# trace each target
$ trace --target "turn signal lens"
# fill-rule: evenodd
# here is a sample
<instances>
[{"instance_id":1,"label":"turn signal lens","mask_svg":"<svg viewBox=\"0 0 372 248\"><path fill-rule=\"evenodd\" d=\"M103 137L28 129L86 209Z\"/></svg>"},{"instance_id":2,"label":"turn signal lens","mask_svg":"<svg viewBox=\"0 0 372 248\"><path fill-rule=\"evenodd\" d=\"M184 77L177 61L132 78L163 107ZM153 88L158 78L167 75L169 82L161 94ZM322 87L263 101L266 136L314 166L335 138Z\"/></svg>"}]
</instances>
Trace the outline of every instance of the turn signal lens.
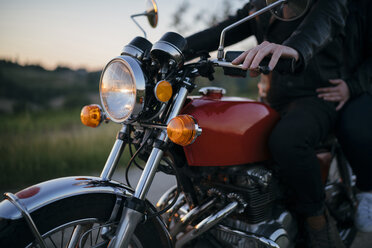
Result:
<instances>
[{"instance_id":1,"label":"turn signal lens","mask_svg":"<svg viewBox=\"0 0 372 248\"><path fill-rule=\"evenodd\" d=\"M201 130L197 124L194 118L188 115L181 115L173 118L169 123L167 127L167 130L168 136L172 142L182 146L185 146L193 143L197 137L201 134Z\"/></svg>"},{"instance_id":2,"label":"turn signal lens","mask_svg":"<svg viewBox=\"0 0 372 248\"><path fill-rule=\"evenodd\" d=\"M84 125L95 128L96 127L101 123L102 119L102 113L101 108L99 105L93 104L92 105L88 105L83 107L81 111L80 118L81 116L81 121Z\"/></svg>"},{"instance_id":3,"label":"turn signal lens","mask_svg":"<svg viewBox=\"0 0 372 248\"><path fill-rule=\"evenodd\" d=\"M160 101L163 102L167 102L171 98L173 93L172 86L168 81L163 80L163 81L158 82L154 89L156 98Z\"/></svg>"}]
</instances>

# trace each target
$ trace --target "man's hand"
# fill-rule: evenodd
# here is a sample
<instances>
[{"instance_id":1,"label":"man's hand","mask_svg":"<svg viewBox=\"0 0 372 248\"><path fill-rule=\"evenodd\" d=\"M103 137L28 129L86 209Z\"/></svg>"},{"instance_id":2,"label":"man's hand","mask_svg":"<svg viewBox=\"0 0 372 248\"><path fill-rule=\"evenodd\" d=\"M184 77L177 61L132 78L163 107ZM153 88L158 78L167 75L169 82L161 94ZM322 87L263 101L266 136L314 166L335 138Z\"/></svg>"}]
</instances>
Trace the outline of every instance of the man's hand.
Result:
<instances>
[{"instance_id":1,"label":"man's hand","mask_svg":"<svg viewBox=\"0 0 372 248\"><path fill-rule=\"evenodd\" d=\"M248 50L232 61L232 64L238 65L243 62L242 69L246 70L249 69L250 71L250 76L255 77L259 75L259 72L256 71L260 63L266 56L271 55L271 59L268 66L269 66L270 70L274 69L280 57L293 58L297 61L299 58L298 52L294 49L290 47L264 41L259 45L254 48Z\"/></svg>"},{"instance_id":2,"label":"man's hand","mask_svg":"<svg viewBox=\"0 0 372 248\"><path fill-rule=\"evenodd\" d=\"M334 80L329 80L329 82L337 86L331 87L319 88L315 91L319 92L318 97L323 99L327 101L338 102L339 102L338 106L336 108L337 111L341 109L348 100L350 98L350 94L349 89L345 81L341 79L332 79Z\"/></svg>"}]
</instances>

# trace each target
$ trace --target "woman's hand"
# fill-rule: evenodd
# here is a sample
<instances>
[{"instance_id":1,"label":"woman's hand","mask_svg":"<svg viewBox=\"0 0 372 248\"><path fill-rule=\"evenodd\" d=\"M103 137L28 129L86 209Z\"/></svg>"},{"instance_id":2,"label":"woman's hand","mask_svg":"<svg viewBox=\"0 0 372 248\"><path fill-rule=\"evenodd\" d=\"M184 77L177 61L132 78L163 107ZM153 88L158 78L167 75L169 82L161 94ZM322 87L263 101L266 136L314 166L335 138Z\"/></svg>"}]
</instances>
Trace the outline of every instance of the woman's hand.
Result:
<instances>
[{"instance_id":1,"label":"woman's hand","mask_svg":"<svg viewBox=\"0 0 372 248\"><path fill-rule=\"evenodd\" d=\"M253 48L248 50L232 61L232 64L236 64L235 65L243 63L242 68L245 70L250 69L250 76L254 77L260 74L257 70L260 63L266 56L271 55L271 59L268 66L269 66L270 70L274 69L280 57L293 58L297 61L299 59L299 55L297 51L290 47L264 41L259 45Z\"/></svg>"},{"instance_id":2,"label":"woman's hand","mask_svg":"<svg viewBox=\"0 0 372 248\"><path fill-rule=\"evenodd\" d=\"M337 111L341 109L348 100L350 98L350 94L349 89L345 81L341 79L332 79L334 80L329 80L329 82L337 86L329 87L319 88L315 91L319 92L318 97L323 99L327 101L338 102L339 102L338 106L336 108Z\"/></svg>"}]
</instances>

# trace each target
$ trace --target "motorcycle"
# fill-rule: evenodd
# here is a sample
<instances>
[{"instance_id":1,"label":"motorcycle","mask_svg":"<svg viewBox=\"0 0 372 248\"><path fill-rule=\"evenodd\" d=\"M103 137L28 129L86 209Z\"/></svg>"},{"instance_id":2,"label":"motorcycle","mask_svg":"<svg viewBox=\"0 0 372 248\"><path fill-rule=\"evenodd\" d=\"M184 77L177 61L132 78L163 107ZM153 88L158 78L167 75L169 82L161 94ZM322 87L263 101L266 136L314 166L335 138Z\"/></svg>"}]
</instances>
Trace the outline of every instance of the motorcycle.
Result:
<instances>
[{"instance_id":1,"label":"motorcycle","mask_svg":"<svg viewBox=\"0 0 372 248\"><path fill-rule=\"evenodd\" d=\"M183 52L187 45L185 38L170 31L154 44L142 37L137 37L124 47L121 55L111 60L103 70L100 81L100 96L103 108L97 105L84 106L81 113L81 120L86 126L95 127L106 121L113 121L122 125L100 177L77 176L61 178L41 183L14 194L6 192L5 199L0 204L0 247L224 247L261 247L282 248L293 247L303 244L301 218L291 211L285 187L280 182L274 161L270 158L267 142L270 132L279 119L279 114L264 103L242 98L224 96L225 90L221 88L207 87L200 89L201 96L188 96L196 87L194 78L201 77L213 78L214 67L222 67L227 75L240 76L244 74L240 65L234 65L230 63L237 53L231 52L224 53L224 38L227 31L244 22L270 9L276 18L285 19L282 14L283 4L292 9L294 19L304 14L309 6L309 1L269 0L267 7L226 28L222 33L217 59L211 60L207 54L201 55L199 62L185 63ZM322 166L322 178L325 185L327 207L337 222L341 237L348 247L353 241L356 231L353 225L353 215L356 204L354 195L355 179L337 143L334 139L320 146L318 157ZM129 186L111 179L126 145L132 154L129 164L135 164L143 170L141 177L135 189ZM164 193L155 207L145 198L158 170L177 177L177 184ZM152 27L157 25L157 4L151 0L145 13L133 16L146 15ZM137 157L147 163L143 168L135 162ZM278 68L286 68L286 61L278 63ZM267 73L268 69L263 65L258 69L263 73ZM133 155L132 146L137 149Z\"/></svg>"}]
</instances>

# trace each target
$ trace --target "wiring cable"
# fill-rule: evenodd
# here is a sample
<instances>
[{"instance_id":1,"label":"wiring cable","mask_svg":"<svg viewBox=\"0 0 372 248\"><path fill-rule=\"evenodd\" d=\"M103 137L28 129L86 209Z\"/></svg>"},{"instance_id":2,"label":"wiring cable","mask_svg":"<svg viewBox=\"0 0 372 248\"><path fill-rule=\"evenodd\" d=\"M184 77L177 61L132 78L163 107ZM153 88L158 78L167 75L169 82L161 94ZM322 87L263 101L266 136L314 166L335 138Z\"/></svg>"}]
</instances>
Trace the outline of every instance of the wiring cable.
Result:
<instances>
[{"instance_id":1,"label":"wiring cable","mask_svg":"<svg viewBox=\"0 0 372 248\"><path fill-rule=\"evenodd\" d=\"M126 169L125 176L126 181L128 185L128 186L132 188L132 187L129 180L129 170L133 162L136 157L146 144L148 140L151 136L153 132L153 130L152 129L149 136L145 139L143 143L139 148L134 154L129 161ZM131 145L132 144L129 144L129 148Z\"/></svg>"}]
</instances>

